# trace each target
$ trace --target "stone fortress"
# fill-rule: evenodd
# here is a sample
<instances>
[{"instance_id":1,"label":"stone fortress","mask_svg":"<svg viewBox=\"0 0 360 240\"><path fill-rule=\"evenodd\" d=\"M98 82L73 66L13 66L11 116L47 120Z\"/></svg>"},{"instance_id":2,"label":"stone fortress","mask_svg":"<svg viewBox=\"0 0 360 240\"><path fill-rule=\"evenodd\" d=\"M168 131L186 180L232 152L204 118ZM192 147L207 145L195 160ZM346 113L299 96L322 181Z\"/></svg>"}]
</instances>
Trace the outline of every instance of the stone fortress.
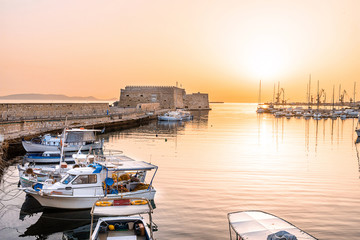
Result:
<instances>
[{"instance_id":1,"label":"stone fortress","mask_svg":"<svg viewBox=\"0 0 360 240\"><path fill-rule=\"evenodd\" d=\"M126 86L125 89L121 89L121 92L118 107L129 108L135 108L162 109L174 109L179 108L191 110L210 110L209 103L208 94L199 92L191 94L186 94L185 89L173 86Z\"/></svg>"}]
</instances>

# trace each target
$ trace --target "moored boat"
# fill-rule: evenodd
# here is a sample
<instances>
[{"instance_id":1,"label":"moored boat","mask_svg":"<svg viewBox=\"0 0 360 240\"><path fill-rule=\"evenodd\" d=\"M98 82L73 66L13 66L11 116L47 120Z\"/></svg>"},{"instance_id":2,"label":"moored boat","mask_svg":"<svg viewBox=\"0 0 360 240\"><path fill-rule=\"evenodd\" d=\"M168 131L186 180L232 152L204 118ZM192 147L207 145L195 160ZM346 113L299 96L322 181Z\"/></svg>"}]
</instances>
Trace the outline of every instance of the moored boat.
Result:
<instances>
[{"instance_id":1,"label":"moored boat","mask_svg":"<svg viewBox=\"0 0 360 240\"><path fill-rule=\"evenodd\" d=\"M179 112L175 111L171 111L164 114L165 115L158 116L158 120L161 121L181 121L182 119L182 118Z\"/></svg>"},{"instance_id":2,"label":"moored boat","mask_svg":"<svg viewBox=\"0 0 360 240\"><path fill-rule=\"evenodd\" d=\"M88 167L81 167L69 170L66 175L59 182L53 183L46 182L33 188L27 188L23 191L31 195L44 207L52 208L79 209L91 208L93 204L98 198L107 196L110 197L143 197L152 200L154 198L156 191L152 184L154 178L158 167L147 162L129 160L127 161L119 162L115 164L111 163L96 163L92 164ZM155 170L148 185L145 181L147 171Z\"/></svg>"},{"instance_id":3,"label":"moored boat","mask_svg":"<svg viewBox=\"0 0 360 240\"><path fill-rule=\"evenodd\" d=\"M64 152L77 152L80 148L85 151L92 149L101 149L103 146L103 141L97 141L94 133L102 131L101 130L78 128L73 129L64 129L64 130L61 136L55 136L48 134L44 135L43 137L35 138L29 141L22 140L22 144L24 148L27 152L37 152L56 151L60 151L62 140L64 145Z\"/></svg>"},{"instance_id":4,"label":"moored boat","mask_svg":"<svg viewBox=\"0 0 360 240\"><path fill-rule=\"evenodd\" d=\"M316 238L305 232L287 221L276 216L265 212L259 211L242 211L238 212L228 213L228 218L230 235L230 239L251 240L273 240L277 239L296 240L316 240Z\"/></svg>"}]
</instances>

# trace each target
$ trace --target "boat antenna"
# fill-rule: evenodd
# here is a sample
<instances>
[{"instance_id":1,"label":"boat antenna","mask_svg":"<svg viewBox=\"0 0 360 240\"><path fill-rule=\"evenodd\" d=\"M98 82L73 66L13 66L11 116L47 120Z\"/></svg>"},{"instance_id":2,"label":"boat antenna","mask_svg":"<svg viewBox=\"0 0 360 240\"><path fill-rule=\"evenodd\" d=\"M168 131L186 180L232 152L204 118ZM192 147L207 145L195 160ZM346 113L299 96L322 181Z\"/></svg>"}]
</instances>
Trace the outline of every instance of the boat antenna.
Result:
<instances>
[{"instance_id":1,"label":"boat antenna","mask_svg":"<svg viewBox=\"0 0 360 240\"><path fill-rule=\"evenodd\" d=\"M66 133L66 126L63 131L63 135L61 139L60 140L60 146L61 148L60 151L61 149L60 154L60 164L65 161L64 154L65 137Z\"/></svg>"}]
</instances>

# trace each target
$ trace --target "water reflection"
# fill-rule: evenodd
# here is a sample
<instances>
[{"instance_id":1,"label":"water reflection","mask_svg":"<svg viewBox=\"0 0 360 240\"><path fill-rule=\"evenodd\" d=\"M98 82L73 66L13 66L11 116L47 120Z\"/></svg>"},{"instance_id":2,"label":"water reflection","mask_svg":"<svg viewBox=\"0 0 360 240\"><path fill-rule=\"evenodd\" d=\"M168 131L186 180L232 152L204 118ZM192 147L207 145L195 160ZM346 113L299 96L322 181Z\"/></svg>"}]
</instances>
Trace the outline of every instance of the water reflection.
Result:
<instances>
[{"instance_id":1,"label":"water reflection","mask_svg":"<svg viewBox=\"0 0 360 240\"><path fill-rule=\"evenodd\" d=\"M63 232L73 230L80 227L84 227L83 231L87 232L87 238L89 237L89 233L91 220L90 211L88 210L73 210L69 211L63 210L51 210L45 209L40 217L37 222L28 227L24 233L20 235L20 237L31 236L35 236L39 238L44 238L55 233L59 232Z\"/></svg>"},{"instance_id":2,"label":"water reflection","mask_svg":"<svg viewBox=\"0 0 360 240\"><path fill-rule=\"evenodd\" d=\"M338 119L319 120L299 118L276 118L268 114L259 115L255 113L256 105L244 104L220 104L212 106L213 111L196 115L193 121L174 124L160 124L156 121L136 128L106 134L106 148L124 150L125 154L138 160L151 161L160 167L154 182L157 191L156 198L157 208L154 212L154 220L161 230L154 235L159 239L228 239L228 232L226 214L234 211L255 209L270 212L287 220L320 239L335 240L353 239L360 235L359 223L360 209L360 147L360 139L355 140L354 129L356 124L353 119L342 120ZM51 213L34 213L20 223L18 211L15 217L8 213L2 220L2 229L5 221L20 227L21 233L56 238L59 234L47 232L36 223L40 217L50 221ZM46 227L63 233L63 238L74 238L89 230L85 220L82 225L72 228L56 229L52 226ZM20 209L25 195L18 195L20 202L12 207ZM12 233L4 236L8 238L18 235L14 229ZM7 229L0 234L7 234ZM16 186L18 179L12 183Z\"/></svg>"}]
</instances>

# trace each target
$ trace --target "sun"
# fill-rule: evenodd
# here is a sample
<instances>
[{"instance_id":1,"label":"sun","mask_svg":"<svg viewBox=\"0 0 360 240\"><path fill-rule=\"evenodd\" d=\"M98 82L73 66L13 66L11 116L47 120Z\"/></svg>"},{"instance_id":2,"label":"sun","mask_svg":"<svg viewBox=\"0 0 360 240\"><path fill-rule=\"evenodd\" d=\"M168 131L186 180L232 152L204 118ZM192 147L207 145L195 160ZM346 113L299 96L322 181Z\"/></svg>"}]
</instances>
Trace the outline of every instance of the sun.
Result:
<instances>
[{"instance_id":1,"label":"sun","mask_svg":"<svg viewBox=\"0 0 360 240\"><path fill-rule=\"evenodd\" d=\"M261 39L248 44L244 54L246 58L244 63L245 67L249 74L256 78L265 79L277 78L276 77L286 71L288 64L287 55L288 57L288 51L285 46L275 39L269 38Z\"/></svg>"}]
</instances>

